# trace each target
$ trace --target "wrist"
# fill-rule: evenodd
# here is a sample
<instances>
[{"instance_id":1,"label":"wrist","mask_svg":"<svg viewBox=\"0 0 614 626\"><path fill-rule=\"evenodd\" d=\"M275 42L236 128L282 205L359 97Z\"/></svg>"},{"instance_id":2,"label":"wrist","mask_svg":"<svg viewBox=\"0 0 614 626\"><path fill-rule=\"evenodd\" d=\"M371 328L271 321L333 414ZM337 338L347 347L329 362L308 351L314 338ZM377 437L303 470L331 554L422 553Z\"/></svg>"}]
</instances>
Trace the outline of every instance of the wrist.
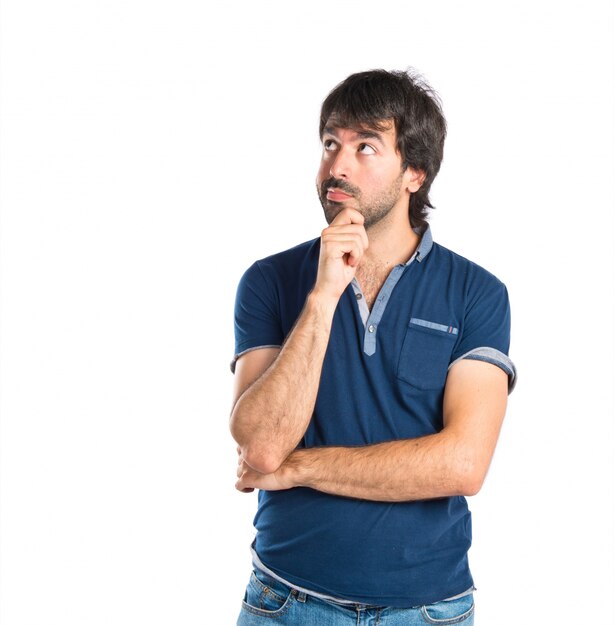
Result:
<instances>
[{"instance_id":1,"label":"wrist","mask_svg":"<svg viewBox=\"0 0 614 626\"><path fill-rule=\"evenodd\" d=\"M314 289L308 294L306 302L308 308L325 319L332 321L339 299L339 297L329 294L320 290L315 286Z\"/></svg>"},{"instance_id":2,"label":"wrist","mask_svg":"<svg viewBox=\"0 0 614 626\"><path fill-rule=\"evenodd\" d=\"M284 463L283 467L286 474L284 480L289 482L294 487L309 487L309 471L310 463L308 462L310 450L302 449L298 449L290 454Z\"/></svg>"}]
</instances>

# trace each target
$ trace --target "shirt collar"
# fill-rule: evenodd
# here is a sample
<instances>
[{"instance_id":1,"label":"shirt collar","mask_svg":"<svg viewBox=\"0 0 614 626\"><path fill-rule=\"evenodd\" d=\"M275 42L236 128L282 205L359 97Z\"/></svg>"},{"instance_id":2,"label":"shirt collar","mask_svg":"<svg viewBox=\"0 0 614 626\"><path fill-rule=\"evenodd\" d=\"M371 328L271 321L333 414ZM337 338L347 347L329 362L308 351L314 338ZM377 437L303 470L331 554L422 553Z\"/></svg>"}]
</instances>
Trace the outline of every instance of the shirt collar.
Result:
<instances>
[{"instance_id":1,"label":"shirt collar","mask_svg":"<svg viewBox=\"0 0 614 626\"><path fill-rule=\"evenodd\" d=\"M410 261L415 259L416 261L420 262L425 259L431 250L433 246L433 240L430 225L427 225L426 229L422 234L420 243L416 251L410 260ZM415 234L420 234L420 231L418 229L414 229Z\"/></svg>"}]
</instances>

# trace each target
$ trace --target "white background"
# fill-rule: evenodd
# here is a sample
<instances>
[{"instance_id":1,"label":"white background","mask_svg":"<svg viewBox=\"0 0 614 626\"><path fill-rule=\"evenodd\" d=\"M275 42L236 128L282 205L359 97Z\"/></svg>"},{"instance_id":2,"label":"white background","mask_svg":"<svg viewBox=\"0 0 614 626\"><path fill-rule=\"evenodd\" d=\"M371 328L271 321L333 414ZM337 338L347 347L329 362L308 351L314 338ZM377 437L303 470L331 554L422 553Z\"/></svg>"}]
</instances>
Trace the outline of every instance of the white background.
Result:
<instances>
[{"instance_id":1,"label":"white background","mask_svg":"<svg viewBox=\"0 0 614 626\"><path fill-rule=\"evenodd\" d=\"M612 4L598 1L432 2L342 1L206 3L198 0L3 0L1 12L1 467L0 622L1 626L202 625L234 623L248 575L255 496L234 492L235 450L227 429L232 380L228 365L233 352L232 311L236 282L251 261L318 235L324 223L313 185L319 156L318 107L329 90L350 73L372 68L418 68L440 93L449 125L445 161L431 195L437 207L431 219L436 240L487 267L509 286L513 315L512 356L521 373L485 489L472 500L475 542L469 556L476 581L479 625L603 623L612 616L613 441L612 362L613 89Z\"/></svg>"}]
</instances>

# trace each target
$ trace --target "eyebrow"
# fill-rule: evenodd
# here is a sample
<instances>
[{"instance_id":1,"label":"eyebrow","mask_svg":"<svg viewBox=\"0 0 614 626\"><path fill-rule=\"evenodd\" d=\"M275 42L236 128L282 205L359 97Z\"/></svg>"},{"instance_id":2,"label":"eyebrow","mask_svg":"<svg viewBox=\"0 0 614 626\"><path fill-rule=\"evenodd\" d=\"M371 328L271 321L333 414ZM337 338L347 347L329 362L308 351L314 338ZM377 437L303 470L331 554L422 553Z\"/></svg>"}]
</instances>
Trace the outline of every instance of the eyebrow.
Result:
<instances>
[{"instance_id":1,"label":"eyebrow","mask_svg":"<svg viewBox=\"0 0 614 626\"><path fill-rule=\"evenodd\" d=\"M381 134L373 130L363 129L365 130L356 130L354 131L360 139L375 139L384 145L384 142ZM335 137L337 136L335 127L330 126L326 126L323 130L323 134L329 134Z\"/></svg>"}]
</instances>

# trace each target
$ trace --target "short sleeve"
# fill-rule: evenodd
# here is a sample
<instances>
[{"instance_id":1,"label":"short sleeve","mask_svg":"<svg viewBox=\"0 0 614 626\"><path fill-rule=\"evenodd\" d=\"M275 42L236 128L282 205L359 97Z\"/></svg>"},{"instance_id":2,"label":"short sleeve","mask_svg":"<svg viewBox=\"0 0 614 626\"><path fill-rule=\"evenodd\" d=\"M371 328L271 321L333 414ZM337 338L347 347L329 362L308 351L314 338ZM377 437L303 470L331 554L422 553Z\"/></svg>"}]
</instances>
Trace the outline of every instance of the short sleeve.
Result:
<instances>
[{"instance_id":1,"label":"short sleeve","mask_svg":"<svg viewBox=\"0 0 614 626\"><path fill-rule=\"evenodd\" d=\"M510 330L511 320L509 299L506 286L488 273L487 278L474 281L479 283L469 296L462 327L462 332L453 352L450 367L462 359L469 359L485 361L496 365L505 371L508 376L508 390L511 394L516 382L516 367L508 356L510 341Z\"/></svg>"},{"instance_id":2,"label":"short sleeve","mask_svg":"<svg viewBox=\"0 0 614 626\"><path fill-rule=\"evenodd\" d=\"M230 365L233 374L237 358L248 351L258 348L271 347L280 347L283 342L283 335L280 322L278 298L272 281L267 280L257 261L245 272L238 285L235 303L234 317L235 345L234 357Z\"/></svg>"}]
</instances>

